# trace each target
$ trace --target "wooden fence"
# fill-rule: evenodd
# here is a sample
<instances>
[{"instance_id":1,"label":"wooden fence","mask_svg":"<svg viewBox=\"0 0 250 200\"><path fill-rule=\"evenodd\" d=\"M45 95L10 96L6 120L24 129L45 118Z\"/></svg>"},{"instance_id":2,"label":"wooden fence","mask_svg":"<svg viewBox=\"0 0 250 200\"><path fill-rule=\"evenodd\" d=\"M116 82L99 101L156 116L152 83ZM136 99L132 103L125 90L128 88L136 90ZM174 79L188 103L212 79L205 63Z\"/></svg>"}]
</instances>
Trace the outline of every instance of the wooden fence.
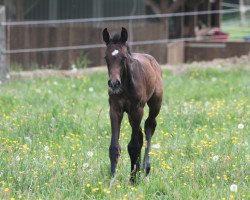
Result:
<instances>
[{"instance_id":1,"label":"wooden fence","mask_svg":"<svg viewBox=\"0 0 250 200\"><path fill-rule=\"evenodd\" d=\"M194 42L186 42L185 49L185 62L196 61L208 61L212 60L216 58L227 58L237 56L246 55L250 53L250 42L241 41L235 42L228 41L224 42L208 41L198 41Z\"/></svg>"}]
</instances>

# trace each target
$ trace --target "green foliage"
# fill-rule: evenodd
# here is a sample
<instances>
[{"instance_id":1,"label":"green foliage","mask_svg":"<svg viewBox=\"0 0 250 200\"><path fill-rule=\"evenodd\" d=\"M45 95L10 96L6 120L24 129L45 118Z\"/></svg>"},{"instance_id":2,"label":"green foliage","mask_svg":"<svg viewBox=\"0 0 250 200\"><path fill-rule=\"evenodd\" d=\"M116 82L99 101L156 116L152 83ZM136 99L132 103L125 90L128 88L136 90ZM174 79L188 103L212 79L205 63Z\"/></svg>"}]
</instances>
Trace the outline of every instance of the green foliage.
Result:
<instances>
[{"instance_id":1,"label":"green foliage","mask_svg":"<svg viewBox=\"0 0 250 200\"><path fill-rule=\"evenodd\" d=\"M86 68L91 64L91 60L89 59L87 54L85 53L81 53L79 57L75 60L73 64L74 64L77 69L81 69Z\"/></svg>"},{"instance_id":2,"label":"green foliage","mask_svg":"<svg viewBox=\"0 0 250 200\"><path fill-rule=\"evenodd\" d=\"M114 185L110 187L108 148L110 140L110 124L106 81L108 76L103 73L77 78L16 79L0 86L0 199L150 199L250 199L249 190L250 186L249 171L250 158L249 153L249 130L250 108L249 71L218 71L209 69L205 70L194 69L185 73L177 75L164 71L164 98L161 112L157 119L158 123L152 142L152 148L150 156L152 167L149 184L142 175L137 185L131 186L128 181L129 177L130 163L126 147L130 138L131 130L127 117L123 119L120 141L122 152ZM238 186L238 192L231 192L230 187L233 183ZM243 129L237 127L243 123ZM144 120L148 112L146 108Z\"/></svg>"}]
</instances>

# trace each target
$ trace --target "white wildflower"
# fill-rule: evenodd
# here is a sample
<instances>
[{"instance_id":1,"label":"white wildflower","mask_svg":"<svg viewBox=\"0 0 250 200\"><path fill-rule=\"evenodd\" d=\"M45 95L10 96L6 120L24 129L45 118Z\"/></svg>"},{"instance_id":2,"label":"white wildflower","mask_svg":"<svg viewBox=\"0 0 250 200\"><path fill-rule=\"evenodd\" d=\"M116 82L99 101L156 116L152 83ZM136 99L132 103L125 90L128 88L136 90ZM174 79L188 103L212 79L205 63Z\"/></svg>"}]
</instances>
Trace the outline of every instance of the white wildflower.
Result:
<instances>
[{"instance_id":1,"label":"white wildflower","mask_svg":"<svg viewBox=\"0 0 250 200\"><path fill-rule=\"evenodd\" d=\"M214 155L216 156L213 156L213 161L215 161L215 162L219 160L219 156L218 155Z\"/></svg>"},{"instance_id":2,"label":"white wildflower","mask_svg":"<svg viewBox=\"0 0 250 200\"><path fill-rule=\"evenodd\" d=\"M232 184L230 187L230 191L233 192L237 192L237 185L236 184Z\"/></svg>"},{"instance_id":3,"label":"white wildflower","mask_svg":"<svg viewBox=\"0 0 250 200\"><path fill-rule=\"evenodd\" d=\"M16 157L16 161L20 161L21 159L19 155L17 156Z\"/></svg>"},{"instance_id":4,"label":"white wildflower","mask_svg":"<svg viewBox=\"0 0 250 200\"><path fill-rule=\"evenodd\" d=\"M2 177L3 173L1 170L0 175L0 179Z\"/></svg>"},{"instance_id":5,"label":"white wildflower","mask_svg":"<svg viewBox=\"0 0 250 200\"><path fill-rule=\"evenodd\" d=\"M205 108L208 108L210 104L207 100L205 103Z\"/></svg>"},{"instance_id":6,"label":"white wildflower","mask_svg":"<svg viewBox=\"0 0 250 200\"><path fill-rule=\"evenodd\" d=\"M51 156L46 155L45 158L51 160Z\"/></svg>"},{"instance_id":7,"label":"white wildflower","mask_svg":"<svg viewBox=\"0 0 250 200\"><path fill-rule=\"evenodd\" d=\"M41 89L36 89L36 93L41 93Z\"/></svg>"},{"instance_id":8,"label":"white wildflower","mask_svg":"<svg viewBox=\"0 0 250 200\"><path fill-rule=\"evenodd\" d=\"M159 149L160 148L160 144L156 144L152 145L152 148Z\"/></svg>"},{"instance_id":9,"label":"white wildflower","mask_svg":"<svg viewBox=\"0 0 250 200\"><path fill-rule=\"evenodd\" d=\"M93 155L93 153L94 152L91 151L87 152L87 156L90 157L94 156Z\"/></svg>"},{"instance_id":10,"label":"white wildflower","mask_svg":"<svg viewBox=\"0 0 250 200\"><path fill-rule=\"evenodd\" d=\"M7 74L6 77L6 79L10 79L10 74Z\"/></svg>"},{"instance_id":11,"label":"white wildflower","mask_svg":"<svg viewBox=\"0 0 250 200\"><path fill-rule=\"evenodd\" d=\"M83 188L85 188L86 184L86 182L84 181L81 183L83 184Z\"/></svg>"},{"instance_id":12,"label":"white wildflower","mask_svg":"<svg viewBox=\"0 0 250 200\"><path fill-rule=\"evenodd\" d=\"M84 163L83 166L83 168L88 168L89 166L89 164L88 163Z\"/></svg>"},{"instance_id":13,"label":"white wildflower","mask_svg":"<svg viewBox=\"0 0 250 200\"><path fill-rule=\"evenodd\" d=\"M93 92L94 90L91 86L89 89L89 92Z\"/></svg>"},{"instance_id":14,"label":"white wildflower","mask_svg":"<svg viewBox=\"0 0 250 200\"><path fill-rule=\"evenodd\" d=\"M48 152L49 151L49 147L47 146L45 146L44 149L45 152Z\"/></svg>"},{"instance_id":15,"label":"white wildflower","mask_svg":"<svg viewBox=\"0 0 250 200\"><path fill-rule=\"evenodd\" d=\"M212 79L212 82L216 82L217 80L217 78L216 77L212 77L211 81Z\"/></svg>"},{"instance_id":16,"label":"white wildflower","mask_svg":"<svg viewBox=\"0 0 250 200\"><path fill-rule=\"evenodd\" d=\"M238 123L238 129L243 129L244 127L244 125L240 123L239 125Z\"/></svg>"},{"instance_id":17,"label":"white wildflower","mask_svg":"<svg viewBox=\"0 0 250 200\"><path fill-rule=\"evenodd\" d=\"M58 82L56 81L53 82L54 85L58 85Z\"/></svg>"}]
</instances>

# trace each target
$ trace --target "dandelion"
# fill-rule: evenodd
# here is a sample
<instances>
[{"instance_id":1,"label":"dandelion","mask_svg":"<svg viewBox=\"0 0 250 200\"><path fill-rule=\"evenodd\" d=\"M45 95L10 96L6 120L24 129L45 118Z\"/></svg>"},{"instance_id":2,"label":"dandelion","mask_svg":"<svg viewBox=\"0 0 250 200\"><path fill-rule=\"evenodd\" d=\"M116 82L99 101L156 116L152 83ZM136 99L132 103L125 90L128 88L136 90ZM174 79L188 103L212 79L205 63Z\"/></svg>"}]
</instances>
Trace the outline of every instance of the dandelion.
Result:
<instances>
[{"instance_id":1,"label":"dandelion","mask_svg":"<svg viewBox=\"0 0 250 200\"><path fill-rule=\"evenodd\" d=\"M109 190L105 188L103 190L104 193L109 194L110 194L110 190Z\"/></svg>"},{"instance_id":2,"label":"dandelion","mask_svg":"<svg viewBox=\"0 0 250 200\"><path fill-rule=\"evenodd\" d=\"M19 155L17 156L16 157L16 161L20 161L21 159Z\"/></svg>"},{"instance_id":3,"label":"dandelion","mask_svg":"<svg viewBox=\"0 0 250 200\"><path fill-rule=\"evenodd\" d=\"M89 167L89 164L88 163L84 163L83 165L83 169L84 167L85 169Z\"/></svg>"},{"instance_id":4,"label":"dandelion","mask_svg":"<svg viewBox=\"0 0 250 200\"><path fill-rule=\"evenodd\" d=\"M5 188L4 190L5 192L9 192L9 188Z\"/></svg>"},{"instance_id":5,"label":"dandelion","mask_svg":"<svg viewBox=\"0 0 250 200\"><path fill-rule=\"evenodd\" d=\"M237 185L236 184L232 184L230 187L230 191L233 192L237 192Z\"/></svg>"},{"instance_id":6,"label":"dandelion","mask_svg":"<svg viewBox=\"0 0 250 200\"><path fill-rule=\"evenodd\" d=\"M24 144L23 147L24 150L29 150L29 148L27 144Z\"/></svg>"},{"instance_id":7,"label":"dandelion","mask_svg":"<svg viewBox=\"0 0 250 200\"><path fill-rule=\"evenodd\" d=\"M46 155L45 158L51 160L51 156Z\"/></svg>"},{"instance_id":8,"label":"dandelion","mask_svg":"<svg viewBox=\"0 0 250 200\"><path fill-rule=\"evenodd\" d=\"M244 125L240 123L239 125L238 123L238 129L243 129L244 127Z\"/></svg>"},{"instance_id":9,"label":"dandelion","mask_svg":"<svg viewBox=\"0 0 250 200\"><path fill-rule=\"evenodd\" d=\"M88 92L93 92L94 90L93 86L92 88L91 86L88 90L90 91Z\"/></svg>"},{"instance_id":10,"label":"dandelion","mask_svg":"<svg viewBox=\"0 0 250 200\"><path fill-rule=\"evenodd\" d=\"M93 155L93 153L94 152L91 151L87 152L87 156L90 157L94 156Z\"/></svg>"},{"instance_id":11,"label":"dandelion","mask_svg":"<svg viewBox=\"0 0 250 200\"><path fill-rule=\"evenodd\" d=\"M48 152L49 151L49 147L47 146L45 146L44 149L45 152Z\"/></svg>"},{"instance_id":12,"label":"dandelion","mask_svg":"<svg viewBox=\"0 0 250 200\"><path fill-rule=\"evenodd\" d=\"M219 160L219 156L218 155L214 155L216 156L213 156L213 161L217 162Z\"/></svg>"},{"instance_id":13,"label":"dandelion","mask_svg":"<svg viewBox=\"0 0 250 200\"><path fill-rule=\"evenodd\" d=\"M96 187L97 188L93 188L92 191L95 192L99 190L100 190L100 189Z\"/></svg>"},{"instance_id":14,"label":"dandelion","mask_svg":"<svg viewBox=\"0 0 250 200\"><path fill-rule=\"evenodd\" d=\"M160 148L160 144L156 144L152 145L152 148L159 149Z\"/></svg>"}]
</instances>

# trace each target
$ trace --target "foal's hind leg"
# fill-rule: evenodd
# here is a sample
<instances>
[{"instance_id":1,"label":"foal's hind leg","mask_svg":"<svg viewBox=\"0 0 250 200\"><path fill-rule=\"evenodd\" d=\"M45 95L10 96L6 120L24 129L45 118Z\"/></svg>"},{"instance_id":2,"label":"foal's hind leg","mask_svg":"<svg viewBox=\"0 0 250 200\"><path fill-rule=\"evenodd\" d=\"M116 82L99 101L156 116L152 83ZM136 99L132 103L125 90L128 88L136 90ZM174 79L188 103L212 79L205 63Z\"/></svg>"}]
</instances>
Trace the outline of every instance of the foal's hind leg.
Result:
<instances>
[{"instance_id":1,"label":"foal's hind leg","mask_svg":"<svg viewBox=\"0 0 250 200\"><path fill-rule=\"evenodd\" d=\"M145 122L144 128L146 137L146 145L144 159L143 164L143 168L144 168L146 172L146 176L148 175L150 171L149 154L151 143L151 139L153 135L157 124L156 119L156 118L159 113L161 106L162 98L160 97L154 96L148 101L149 111L149 115Z\"/></svg>"}]
</instances>

